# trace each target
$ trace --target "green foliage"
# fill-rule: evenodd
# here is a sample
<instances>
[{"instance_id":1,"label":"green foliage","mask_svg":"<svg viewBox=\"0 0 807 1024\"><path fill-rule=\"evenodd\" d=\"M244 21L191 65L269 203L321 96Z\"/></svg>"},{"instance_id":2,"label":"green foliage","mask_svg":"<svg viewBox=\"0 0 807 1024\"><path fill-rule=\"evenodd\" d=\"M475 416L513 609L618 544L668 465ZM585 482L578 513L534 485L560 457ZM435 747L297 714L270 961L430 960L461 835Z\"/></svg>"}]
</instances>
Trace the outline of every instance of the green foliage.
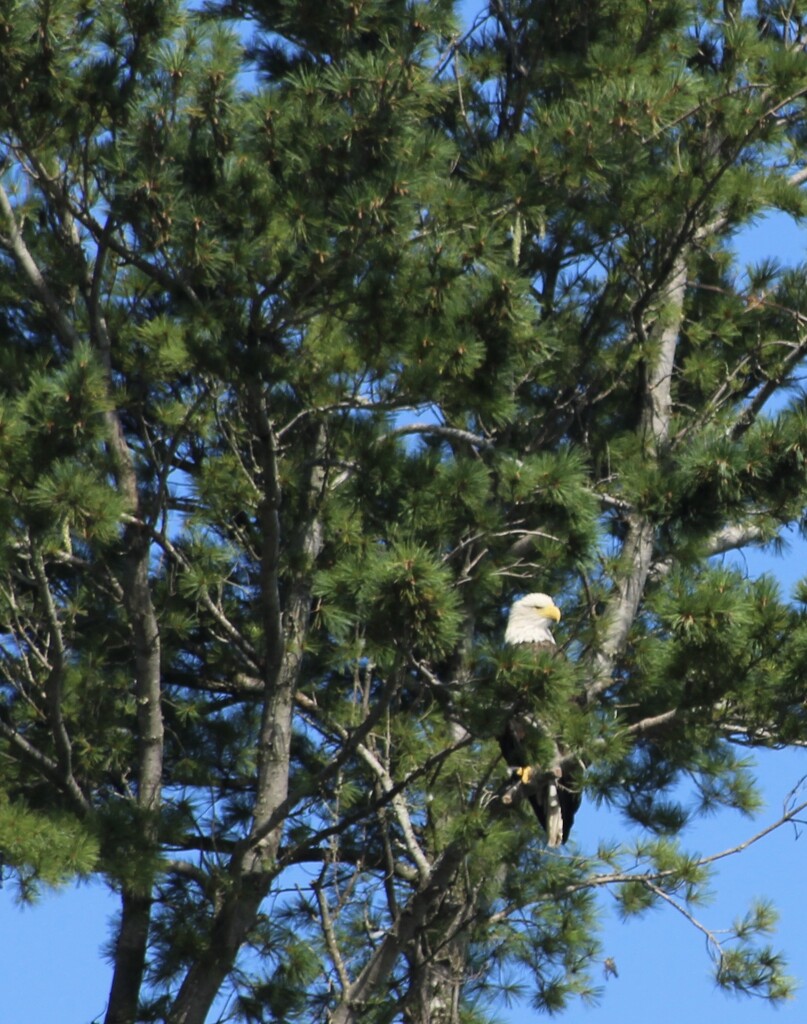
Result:
<instances>
[{"instance_id":1,"label":"green foliage","mask_svg":"<svg viewBox=\"0 0 807 1024\"><path fill-rule=\"evenodd\" d=\"M753 945L753 938L759 934L767 934L773 930L777 917L775 911L767 903L761 902L754 905L740 921L735 922L732 928L731 939L736 944L727 948L723 947L715 957L715 978L719 986L738 994L761 994L774 1001L792 998L793 980L784 973L786 965L782 957L767 945L759 948Z\"/></svg>"},{"instance_id":2,"label":"green foliage","mask_svg":"<svg viewBox=\"0 0 807 1024\"><path fill-rule=\"evenodd\" d=\"M109 1019L202 1022L222 992L241 1021L422 1021L456 1005L440 1024L490 1020L510 996L552 1013L599 994L598 890L608 886L626 916L658 908L690 918L709 890L708 861L686 850L687 824L726 808L750 815L759 807L750 749L807 743L802 681L807 667L807 588L792 605L766 576L754 581L732 566L731 552L780 543L807 503L807 419L802 384L807 267L736 263L735 238L751 221L773 210L803 216L804 82L800 5L613 2L509 1L483 7L471 32L454 2L264 0L191 6L160 0L109 5L0 3L0 856L24 891L96 872L122 898ZM584 794L634 826L635 841L596 849L548 849L527 800L503 801L511 787L496 740L515 718L535 768L574 764ZM774 921L763 905L710 945L720 986L781 1001L792 989L781 955L761 943ZM561 655L502 645L506 606L528 591L550 592L564 613L555 633Z\"/></svg>"},{"instance_id":3,"label":"green foliage","mask_svg":"<svg viewBox=\"0 0 807 1024\"><path fill-rule=\"evenodd\" d=\"M11 800L4 794L0 796L0 848L4 869L15 881L20 902L33 902L41 893L42 886L57 887L79 878L87 878L97 868L99 861L98 843L92 829L68 814L50 813L27 809L24 804Z\"/></svg>"}]
</instances>

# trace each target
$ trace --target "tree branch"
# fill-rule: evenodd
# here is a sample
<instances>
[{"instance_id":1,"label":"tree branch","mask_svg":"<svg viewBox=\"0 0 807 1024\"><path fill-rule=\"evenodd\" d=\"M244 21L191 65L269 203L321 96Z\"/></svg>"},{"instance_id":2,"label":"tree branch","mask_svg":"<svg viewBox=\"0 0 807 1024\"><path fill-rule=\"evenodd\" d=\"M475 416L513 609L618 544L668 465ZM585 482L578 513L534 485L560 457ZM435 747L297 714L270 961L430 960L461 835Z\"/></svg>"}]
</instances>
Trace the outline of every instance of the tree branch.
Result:
<instances>
[{"instance_id":1,"label":"tree branch","mask_svg":"<svg viewBox=\"0 0 807 1024\"><path fill-rule=\"evenodd\" d=\"M418 423L406 424L395 428L379 438L379 442L389 438L417 434L423 434L436 436L450 441L462 443L481 450L491 450L495 447L494 442L490 439L463 429L453 427L443 424L419 422Z\"/></svg>"},{"instance_id":2,"label":"tree branch","mask_svg":"<svg viewBox=\"0 0 807 1024\"><path fill-rule=\"evenodd\" d=\"M62 702L65 664L65 648L62 628L50 588L41 552L32 546L31 562L33 571L44 606L50 640L49 669L46 686L50 723L60 768L64 778L64 785L72 792L81 792L72 771L72 750L71 743L64 719Z\"/></svg>"},{"instance_id":3,"label":"tree branch","mask_svg":"<svg viewBox=\"0 0 807 1024\"><path fill-rule=\"evenodd\" d=\"M587 702L592 702L611 685L613 666L627 639L641 601L652 562L655 537L654 527L648 517L630 511L626 516L627 530L620 558L616 586L606 614L604 636L591 658L592 680L586 690ZM686 287L686 250L682 249L675 258L663 296L662 306L648 340L654 355L646 367L643 410L639 430L646 448L651 457L664 448L669 439L672 379L675 353L678 341Z\"/></svg>"},{"instance_id":4,"label":"tree branch","mask_svg":"<svg viewBox=\"0 0 807 1024\"><path fill-rule=\"evenodd\" d=\"M331 1024L359 1024L364 1018L364 1004L389 976L398 958L416 933L425 924L435 899L447 889L467 853L467 842L461 838L450 843L435 862L425 883L412 897L393 926L376 949L358 977L350 986L331 1016Z\"/></svg>"},{"instance_id":5,"label":"tree branch","mask_svg":"<svg viewBox=\"0 0 807 1024\"><path fill-rule=\"evenodd\" d=\"M47 311L63 341L72 348L77 346L80 339L75 329L63 312L26 244L19 229L11 202L5 189L0 183L0 213L6 222L8 234L6 238L0 239L0 243L10 250L32 289Z\"/></svg>"},{"instance_id":6,"label":"tree branch","mask_svg":"<svg viewBox=\"0 0 807 1024\"><path fill-rule=\"evenodd\" d=\"M389 796L392 807L401 829L406 847L416 866L422 883L427 882L431 869L431 865L417 840L403 795L401 791L396 792L392 778L378 759L365 745L360 743L356 745L356 751L374 773L385 794Z\"/></svg>"}]
</instances>

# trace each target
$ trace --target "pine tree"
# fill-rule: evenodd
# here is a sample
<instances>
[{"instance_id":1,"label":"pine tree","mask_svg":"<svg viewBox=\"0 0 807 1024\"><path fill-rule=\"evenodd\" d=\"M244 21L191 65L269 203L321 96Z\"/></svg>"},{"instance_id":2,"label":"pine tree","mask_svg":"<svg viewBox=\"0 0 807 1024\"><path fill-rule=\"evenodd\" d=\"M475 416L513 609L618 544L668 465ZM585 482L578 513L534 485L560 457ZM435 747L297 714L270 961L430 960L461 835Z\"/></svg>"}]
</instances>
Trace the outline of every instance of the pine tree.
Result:
<instances>
[{"instance_id":1,"label":"pine tree","mask_svg":"<svg viewBox=\"0 0 807 1024\"><path fill-rule=\"evenodd\" d=\"M804 214L804 5L722 3L494 0L465 28L455 2L248 0L193 10L172 0L133 0L120 4L0 3L0 329L0 854L23 891L93 872L120 896L106 1024L203 1024L223 998L240 1021L457 1023L483 1020L528 977L534 1002L550 1012L597 994L593 978L608 963L597 941L597 890L609 885L627 915L670 901L693 908L708 886L709 864L686 849L686 822L719 806L752 813L758 802L745 751L807 743L801 680L807 654L807 588L788 600L769 578L751 579L714 556L771 543L802 519L807 491L807 413L798 375L807 347L807 269L773 264L738 267L734 239L762 211ZM509 779L495 740L517 706L585 765L584 795L639 825L619 848L549 850L527 805L501 800ZM778 1001L792 991L783 958L764 943L773 912L756 906L713 953L719 985ZM536 589L556 597L563 658L531 659L501 641L511 598Z\"/></svg>"}]
</instances>

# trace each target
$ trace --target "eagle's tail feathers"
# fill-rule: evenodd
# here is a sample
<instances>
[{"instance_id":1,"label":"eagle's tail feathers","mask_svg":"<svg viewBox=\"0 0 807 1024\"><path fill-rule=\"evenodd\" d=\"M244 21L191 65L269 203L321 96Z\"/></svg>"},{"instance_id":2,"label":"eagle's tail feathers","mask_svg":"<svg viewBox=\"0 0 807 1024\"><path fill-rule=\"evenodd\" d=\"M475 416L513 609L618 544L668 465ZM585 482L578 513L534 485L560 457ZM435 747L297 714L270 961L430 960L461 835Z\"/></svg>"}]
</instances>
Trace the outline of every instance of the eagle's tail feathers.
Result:
<instances>
[{"instance_id":1,"label":"eagle's tail feathers","mask_svg":"<svg viewBox=\"0 0 807 1024\"><path fill-rule=\"evenodd\" d=\"M563 820L557 785L554 781L546 785L544 797L545 825L547 837L547 846L552 847L559 847L563 842Z\"/></svg>"}]
</instances>

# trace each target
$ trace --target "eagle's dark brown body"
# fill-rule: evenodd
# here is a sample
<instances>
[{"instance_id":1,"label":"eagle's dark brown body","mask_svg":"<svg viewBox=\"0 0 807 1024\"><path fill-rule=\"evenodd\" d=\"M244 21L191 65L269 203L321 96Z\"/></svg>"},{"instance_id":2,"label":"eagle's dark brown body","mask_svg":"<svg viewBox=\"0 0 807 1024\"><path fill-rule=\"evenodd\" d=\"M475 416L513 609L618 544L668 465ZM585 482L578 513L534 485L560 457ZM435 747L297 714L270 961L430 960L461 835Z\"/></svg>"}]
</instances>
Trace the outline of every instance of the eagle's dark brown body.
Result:
<instances>
[{"instance_id":1,"label":"eagle's dark brown body","mask_svg":"<svg viewBox=\"0 0 807 1024\"><path fill-rule=\"evenodd\" d=\"M565 843L568 839L575 815L580 806L582 797L579 787L579 779L570 771L560 765L561 776L554 782L561 816L561 842ZM499 744L504 759L508 766L515 768L524 768L529 766L529 758L524 748L523 741L525 728L515 717L510 720L499 738ZM543 799L533 793L528 793L528 799L542 828L549 834L545 798L550 794L542 793Z\"/></svg>"}]
</instances>

